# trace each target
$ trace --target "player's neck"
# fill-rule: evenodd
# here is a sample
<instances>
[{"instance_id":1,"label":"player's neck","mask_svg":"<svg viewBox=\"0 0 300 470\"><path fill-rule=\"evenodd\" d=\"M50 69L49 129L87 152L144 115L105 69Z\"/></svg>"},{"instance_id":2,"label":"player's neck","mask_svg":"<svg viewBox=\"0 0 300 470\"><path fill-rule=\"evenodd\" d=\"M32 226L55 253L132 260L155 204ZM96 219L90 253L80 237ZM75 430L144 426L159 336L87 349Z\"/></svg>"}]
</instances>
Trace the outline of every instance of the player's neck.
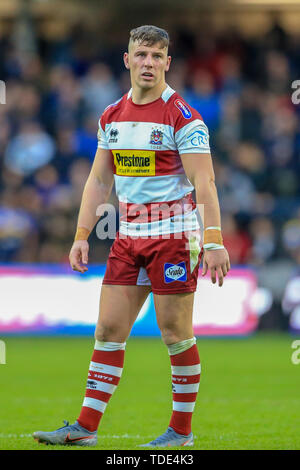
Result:
<instances>
[{"instance_id":1,"label":"player's neck","mask_svg":"<svg viewBox=\"0 0 300 470\"><path fill-rule=\"evenodd\" d=\"M142 105L143 104L147 104L152 102L158 99L162 94L165 89L166 89L167 85L164 81L159 87L155 87L152 89L142 89L139 87L132 87L132 100L134 104Z\"/></svg>"}]
</instances>

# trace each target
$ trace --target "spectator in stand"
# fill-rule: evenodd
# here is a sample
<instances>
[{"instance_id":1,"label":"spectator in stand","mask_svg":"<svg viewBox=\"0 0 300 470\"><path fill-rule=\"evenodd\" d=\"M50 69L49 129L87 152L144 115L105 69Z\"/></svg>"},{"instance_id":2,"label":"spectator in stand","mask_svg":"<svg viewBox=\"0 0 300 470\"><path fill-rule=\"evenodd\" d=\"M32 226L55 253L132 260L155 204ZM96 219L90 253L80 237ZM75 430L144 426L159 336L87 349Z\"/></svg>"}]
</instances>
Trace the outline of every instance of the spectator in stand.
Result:
<instances>
[{"instance_id":1,"label":"spectator in stand","mask_svg":"<svg viewBox=\"0 0 300 470\"><path fill-rule=\"evenodd\" d=\"M253 244L252 247L252 255L250 260L249 258L249 262L254 265L259 266L271 259L275 253L276 247L276 242L275 231L274 226L271 220L265 217L260 217L252 220L249 231L251 235Z\"/></svg>"},{"instance_id":2,"label":"spectator in stand","mask_svg":"<svg viewBox=\"0 0 300 470\"><path fill-rule=\"evenodd\" d=\"M282 242L286 252L288 253L291 258L295 260L297 264L300 264L300 210L299 208L296 214L296 217L289 220L283 225L282 230Z\"/></svg>"},{"instance_id":3,"label":"spectator in stand","mask_svg":"<svg viewBox=\"0 0 300 470\"><path fill-rule=\"evenodd\" d=\"M247 264L250 258L252 246L251 240L247 232L239 228L235 218L230 214L225 214L222 218L222 229L224 244L227 248L231 255L231 261L232 265L241 265Z\"/></svg>"},{"instance_id":4,"label":"spectator in stand","mask_svg":"<svg viewBox=\"0 0 300 470\"><path fill-rule=\"evenodd\" d=\"M30 175L39 168L51 161L54 156L55 148L55 143L52 137L43 130L37 122L28 121L23 123L19 132L11 140L6 149L4 162L6 167L15 173L26 176Z\"/></svg>"},{"instance_id":5,"label":"spectator in stand","mask_svg":"<svg viewBox=\"0 0 300 470\"><path fill-rule=\"evenodd\" d=\"M245 213L252 214L254 210L255 200L256 194L254 185L251 179L247 174L242 172L227 165L219 163L216 159L214 166L216 178L216 182L219 195L221 209L222 211L234 214L241 213Z\"/></svg>"},{"instance_id":6,"label":"spectator in stand","mask_svg":"<svg viewBox=\"0 0 300 470\"><path fill-rule=\"evenodd\" d=\"M193 76L191 83L191 88L184 93L184 97L189 104L199 112L202 116L209 129L213 132L215 131L219 124L221 108L220 101L220 94L216 91L214 81L212 75L207 71L198 70Z\"/></svg>"},{"instance_id":7,"label":"spectator in stand","mask_svg":"<svg viewBox=\"0 0 300 470\"><path fill-rule=\"evenodd\" d=\"M0 257L2 261L7 262L17 261L17 257L19 252L28 239L34 236L36 229L35 221L30 213L22 209L17 192L11 189L7 189L1 193L0 218Z\"/></svg>"},{"instance_id":8,"label":"spectator in stand","mask_svg":"<svg viewBox=\"0 0 300 470\"><path fill-rule=\"evenodd\" d=\"M105 63L96 63L91 66L86 76L83 80L81 86L81 92L87 113L94 116L94 118L99 118L106 107L120 98L120 88L117 82L114 78L111 69Z\"/></svg>"}]
</instances>

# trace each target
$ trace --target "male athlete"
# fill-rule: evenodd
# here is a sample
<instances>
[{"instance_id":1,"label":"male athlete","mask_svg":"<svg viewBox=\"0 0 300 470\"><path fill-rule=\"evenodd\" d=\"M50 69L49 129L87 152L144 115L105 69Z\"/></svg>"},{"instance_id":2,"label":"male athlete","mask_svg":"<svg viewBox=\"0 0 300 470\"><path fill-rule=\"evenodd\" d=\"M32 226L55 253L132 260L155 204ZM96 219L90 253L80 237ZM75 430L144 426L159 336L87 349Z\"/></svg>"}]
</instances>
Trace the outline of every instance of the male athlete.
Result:
<instances>
[{"instance_id":1,"label":"male athlete","mask_svg":"<svg viewBox=\"0 0 300 470\"><path fill-rule=\"evenodd\" d=\"M108 200L114 180L121 211L120 228L110 252L101 291L99 316L95 332L95 347L90 365L85 397L80 414L75 424L68 424L52 432L36 432L32 435L37 441L51 444L93 446L97 444L97 429L108 402L119 382L122 373L126 341L139 312L149 293L153 293L158 325L170 356L172 374L173 410L167 431L144 447L193 446L191 422L200 380L200 361L192 324L193 303L197 282L199 262L203 252L203 276L209 269L212 282L221 285L230 267L228 254L222 243L220 213L208 140L208 131L200 115L187 104L165 81L165 73L169 70L171 58L168 54L169 37L166 31L154 26L142 26L131 31L128 51L124 55L125 66L130 72L132 89L119 100L106 108L99 121L98 146L94 162L83 193L75 239L69 256L72 269L83 273L87 271L89 243L88 237L99 218L95 210ZM195 187L196 202L204 208L204 241L200 244L196 204L190 195Z\"/></svg>"}]
</instances>

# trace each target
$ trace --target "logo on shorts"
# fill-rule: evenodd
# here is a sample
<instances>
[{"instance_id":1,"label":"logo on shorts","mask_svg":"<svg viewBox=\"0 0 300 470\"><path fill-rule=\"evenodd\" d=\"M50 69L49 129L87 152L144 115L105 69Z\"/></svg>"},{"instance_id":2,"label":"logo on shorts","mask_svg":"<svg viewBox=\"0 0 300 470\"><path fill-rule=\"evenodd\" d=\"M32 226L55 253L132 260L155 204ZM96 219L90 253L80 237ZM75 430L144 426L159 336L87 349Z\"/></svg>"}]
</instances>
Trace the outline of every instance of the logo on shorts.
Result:
<instances>
[{"instance_id":1,"label":"logo on shorts","mask_svg":"<svg viewBox=\"0 0 300 470\"><path fill-rule=\"evenodd\" d=\"M169 283L175 281L187 281L187 273L186 266L185 262L181 262L176 265L169 263L165 263L164 268L164 279L166 283Z\"/></svg>"}]
</instances>

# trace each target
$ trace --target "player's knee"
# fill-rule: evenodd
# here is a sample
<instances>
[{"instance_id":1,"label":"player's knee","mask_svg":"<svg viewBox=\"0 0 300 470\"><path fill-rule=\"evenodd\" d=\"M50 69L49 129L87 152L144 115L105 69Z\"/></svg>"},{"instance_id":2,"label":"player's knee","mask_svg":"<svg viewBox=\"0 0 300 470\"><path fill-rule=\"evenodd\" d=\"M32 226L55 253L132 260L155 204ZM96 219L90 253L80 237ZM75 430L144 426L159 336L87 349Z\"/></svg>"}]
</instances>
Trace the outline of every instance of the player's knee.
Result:
<instances>
[{"instance_id":1,"label":"player's knee","mask_svg":"<svg viewBox=\"0 0 300 470\"><path fill-rule=\"evenodd\" d=\"M163 327L162 329L161 327L161 335L162 339L165 344L174 344L182 340L179 338L181 337L180 333L181 332L177 331L176 327L171 328L167 327Z\"/></svg>"},{"instance_id":2,"label":"player's knee","mask_svg":"<svg viewBox=\"0 0 300 470\"><path fill-rule=\"evenodd\" d=\"M95 332L95 339L99 341L114 341L121 342L125 341L127 337L125 333L120 327L119 325L111 324L100 324L102 325L97 325Z\"/></svg>"},{"instance_id":3,"label":"player's knee","mask_svg":"<svg viewBox=\"0 0 300 470\"><path fill-rule=\"evenodd\" d=\"M178 343L178 342L194 337L192 324L183 323L179 321L177 322L175 321L171 323L166 323L160 326L161 337L163 341L166 345Z\"/></svg>"},{"instance_id":4,"label":"player's knee","mask_svg":"<svg viewBox=\"0 0 300 470\"><path fill-rule=\"evenodd\" d=\"M111 337L115 332L116 329L111 325L100 325L96 327L95 334L95 339L99 341L111 341Z\"/></svg>"}]
</instances>

